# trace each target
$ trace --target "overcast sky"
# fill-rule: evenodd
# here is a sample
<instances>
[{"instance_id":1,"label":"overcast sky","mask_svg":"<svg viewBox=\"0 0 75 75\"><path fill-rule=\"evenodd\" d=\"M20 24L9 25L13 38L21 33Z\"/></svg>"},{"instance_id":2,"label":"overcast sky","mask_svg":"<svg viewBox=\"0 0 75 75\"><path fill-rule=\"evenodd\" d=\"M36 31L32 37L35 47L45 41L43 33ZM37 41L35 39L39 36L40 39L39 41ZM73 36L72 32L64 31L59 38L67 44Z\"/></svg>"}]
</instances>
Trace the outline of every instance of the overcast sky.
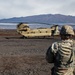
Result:
<instances>
[{"instance_id":1,"label":"overcast sky","mask_svg":"<svg viewBox=\"0 0 75 75\"><path fill-rule=\"evenodd\" d=\"M23 17L35 15L46 14L60 14L67 15L71 15L75 16L75 0L0 0L0 19L6 18L19 17Z\"/></svg>"}]
</instances>

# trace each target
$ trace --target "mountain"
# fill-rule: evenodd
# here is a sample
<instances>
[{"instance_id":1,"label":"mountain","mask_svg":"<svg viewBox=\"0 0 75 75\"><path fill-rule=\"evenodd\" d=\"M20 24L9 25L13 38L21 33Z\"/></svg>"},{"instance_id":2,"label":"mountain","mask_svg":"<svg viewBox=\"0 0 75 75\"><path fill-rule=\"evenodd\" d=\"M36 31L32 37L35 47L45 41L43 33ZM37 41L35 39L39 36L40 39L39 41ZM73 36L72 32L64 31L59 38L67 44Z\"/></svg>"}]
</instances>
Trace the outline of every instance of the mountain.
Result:
<instances>
[{"instance_id":1,"label":"mountain","mask_svg":"<svg viewBox=\"0 0 75 75\"><path fill-rule=\"evenodd\" d=\"M56 23L75 23L75 16L66 15L56 14L47 14L43 15L37 15L24 17L17 17L5 19L1 19L0 22L30 22L31 24L31 22L44 23L49 23L47 24Z\"/></svg>"}]
</instances>

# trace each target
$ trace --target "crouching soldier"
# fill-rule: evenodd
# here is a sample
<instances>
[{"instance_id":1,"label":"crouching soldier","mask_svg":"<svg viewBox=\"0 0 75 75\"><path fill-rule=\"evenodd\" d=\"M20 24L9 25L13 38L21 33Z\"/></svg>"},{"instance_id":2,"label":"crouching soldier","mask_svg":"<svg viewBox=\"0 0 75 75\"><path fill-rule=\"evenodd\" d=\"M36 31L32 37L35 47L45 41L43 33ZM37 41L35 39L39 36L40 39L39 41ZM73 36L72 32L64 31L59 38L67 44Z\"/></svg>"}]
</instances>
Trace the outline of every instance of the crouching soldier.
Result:
<instances>
[{"instance_id":1,"label":"crouching soldier","mask_svg":"<svg viewBox=\"0 0 75 75\"><path fill-rule=\"evenodd\" d=\"M60 31L60 33L61 41L59 42L54 42L48 49L46 55L46 59L48 62L49 63L54 63L54 67L52 69L52 73L50 74L55 75L75 75L73 74L74 68L74 44L72 38L74 34L73 28L72 27L68 25L64 25L64 27L63 25Z\"/></svg>"}]
</instances>

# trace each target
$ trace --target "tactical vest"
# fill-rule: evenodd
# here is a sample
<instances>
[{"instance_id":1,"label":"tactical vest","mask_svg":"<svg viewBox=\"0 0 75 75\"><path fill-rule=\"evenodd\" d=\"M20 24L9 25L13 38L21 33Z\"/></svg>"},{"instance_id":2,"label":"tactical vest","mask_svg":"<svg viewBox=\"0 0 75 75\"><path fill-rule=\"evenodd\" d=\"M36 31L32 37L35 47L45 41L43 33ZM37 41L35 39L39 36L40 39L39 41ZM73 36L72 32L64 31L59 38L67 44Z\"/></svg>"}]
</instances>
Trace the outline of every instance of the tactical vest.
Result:
<instances>
[{"instance_id":1,"label":"tactical vest","mask_svg":"<svg viewBox=\"0 0 75 75\"><path fill-rule=\"evenodd\" d=\"M72 44L69 42L60 42L62 43L58 43L58 51L56 52L55 59L55 64L54 62L55 66L62 68L66 68L70 67L72 62L73 62L73 51Z\"/></svg>"}]
</instances>

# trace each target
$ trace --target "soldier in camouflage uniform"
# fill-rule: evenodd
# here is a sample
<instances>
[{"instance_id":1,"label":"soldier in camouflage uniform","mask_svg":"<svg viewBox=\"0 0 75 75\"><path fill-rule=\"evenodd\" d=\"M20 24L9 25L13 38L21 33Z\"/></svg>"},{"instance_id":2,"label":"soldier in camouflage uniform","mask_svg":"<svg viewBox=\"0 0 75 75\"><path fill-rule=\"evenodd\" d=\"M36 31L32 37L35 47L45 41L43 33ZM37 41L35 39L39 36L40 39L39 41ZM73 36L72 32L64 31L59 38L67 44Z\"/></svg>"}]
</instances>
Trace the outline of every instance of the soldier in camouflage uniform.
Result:
<instances>
[{"instance_id":1,"label":"soldier in camouflage uniform","mask_svg":"<svg viewBox=\"0 0 75 75\"><path fill-rule=\"evenodd\" d=\"M73 68L74 64L74 52L73 45L74 47L73 43L74 45L72 38L74 34L73 28L72 27L68 25L64 25L64 27L63 25L60 31L60 33L61 41L59 42L54 42L48 49L46 55L46 59L48 62L49 63L54 63L54 66L51 71L53 72L50 74L55 75L73 75L74 67Z\"/></svg>"}]
</instances>

